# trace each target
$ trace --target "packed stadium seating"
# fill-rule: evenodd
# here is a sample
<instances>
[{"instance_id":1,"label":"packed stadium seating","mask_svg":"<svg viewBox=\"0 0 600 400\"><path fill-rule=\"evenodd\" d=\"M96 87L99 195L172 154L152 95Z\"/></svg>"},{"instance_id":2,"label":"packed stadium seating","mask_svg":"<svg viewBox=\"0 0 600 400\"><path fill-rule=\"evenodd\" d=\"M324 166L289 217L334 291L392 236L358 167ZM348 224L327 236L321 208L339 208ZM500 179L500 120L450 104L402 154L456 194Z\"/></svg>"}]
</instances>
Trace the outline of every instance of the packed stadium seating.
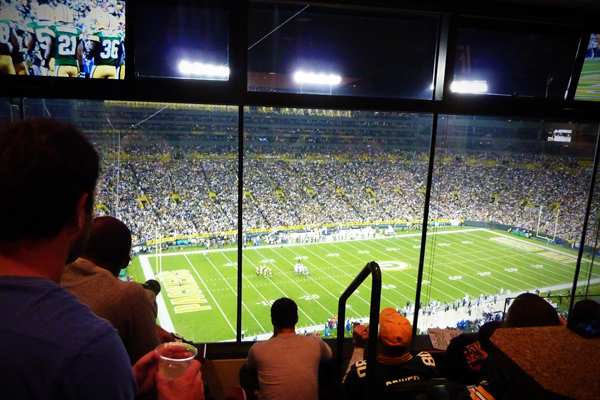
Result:
<instances>
[{"instance_id":1,"label":"packed stadium seating","mask_svg":"<svg viewBox=\"0 0 600 400\"><path fill-rule=\"evenodd\" d=\"M244 147L243 229L268 231L299 226L348 223L393 223L422 220L428 167L427 151L429 136L427 118L416 114L261 108L248 110ZM180 106L144 121L167 106L157 103L122 103L107 105L111 117L96 107L79 107L79 124L103 155L104 170L98 193L99 213L115 215L127 222L138 240L186 235L220 235L237 230L238 168L237 125L235 112L227 106ZM429 219L483 221L514 226L578 243L586 205L590 173L584 161L575 154L568 157L511 151L510 142L492 152L470 147L458 149L451 143L437 149ZM587 237L589 242L594 224L592 220Z\"/></svg>"}]
</instances>

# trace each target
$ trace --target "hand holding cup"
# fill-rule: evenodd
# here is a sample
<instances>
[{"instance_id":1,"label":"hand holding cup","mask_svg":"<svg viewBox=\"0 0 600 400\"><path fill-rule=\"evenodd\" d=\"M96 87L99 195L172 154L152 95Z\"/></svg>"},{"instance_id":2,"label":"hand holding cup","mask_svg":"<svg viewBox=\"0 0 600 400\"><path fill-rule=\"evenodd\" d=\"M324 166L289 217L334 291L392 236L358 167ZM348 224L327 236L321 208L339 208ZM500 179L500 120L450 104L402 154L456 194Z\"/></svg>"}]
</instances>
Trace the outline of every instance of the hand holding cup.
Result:
<instances>
[{"instance_id":1,"label":"hand holding cup","mask_svg":"<svg viewBox=\"0 0 600 400\"><path fill-rule=\"evenodd\" d=\"M155 351L159 357L159 372L168 380L172 380L176 378L186 371L191 365L198 352L196 347L187 343L175 342L168 342L158 345Z\"/></svg>"}]
</instances>

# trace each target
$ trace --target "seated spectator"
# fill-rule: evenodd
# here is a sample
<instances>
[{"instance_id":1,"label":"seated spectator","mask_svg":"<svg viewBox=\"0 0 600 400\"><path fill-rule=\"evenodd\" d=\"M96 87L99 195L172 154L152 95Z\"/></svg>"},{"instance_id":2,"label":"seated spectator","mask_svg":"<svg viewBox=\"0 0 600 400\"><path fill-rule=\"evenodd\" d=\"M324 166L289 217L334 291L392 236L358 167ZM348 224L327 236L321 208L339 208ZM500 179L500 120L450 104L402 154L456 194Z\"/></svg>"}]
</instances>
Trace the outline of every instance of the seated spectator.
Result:
<instances>
[{"instance_id":1,"label":"seated spectator","mask_svg":"<svg viewBox=\"0 0 600 400\"><path fill-rule=\"evenodd\" d=\"M387 308L381 311L379 318L379 327L377 365L373 368L369 369L367 373L375 373L374 387L375 393L371 398L376 398L378 393L389 386L406 382L440 377L433 358L428 352L421 352L414 357L408 350L412 337L412 328L410 322L393 308ZM355 344L355 349L342 385L342 390L346 399L360 399L367 398L365 392L366 374L367 366L364 357L365 346L368 338L369 327L360 324L353 329L353 340Z\"/></svg>"},{"instance_id":2,"label":"seated spectator","mask_svg":"<svg viewBox=\"0 0 600 400\"><path fill-rule=\"evenodd\" d=\"M555 308L543 298L533 293L524 293L517 296L507 311L504 320L503 327L525 327L554 326L561 325L562 322Z\"/></svg>"},{"instance_id":3,"label":"seated spectator","mask_svg":"<svg viewBox=\"0 0 600 400\"><path fill-rule=\"evenodd\" d=\"M59 285L65 265L78 257L84 247L92 225L95 186L98 177L99 161L96 151L75 128L47 119L32 119L11 124L0 130L0 268L0 351L0 383L3 399L129 399L156 391L159 399L203 400L204 396L199 363L195 360L188 370L176 379L169 381L157 370L157 357L154 350L141 358L132 368L123 344L109 323L97 317L73 295Z\"/></svg>"},{"instance_id":4,"label":"seated spectator","mask_svg":"<svg viewBox=\"0 0 600 400\"><path fill-rule=\"evenodd\" d=\"M596 336L600 334L600 303L590 299L585 299L577 302L571 311L568 326L569 328L578 332L584 336Z\"/></svg>"},{"instance_id":5,"label":"seated spectator","mask_svg":"<svg viewBox=\"0 0 600 400\"><path fill-rule=\"evenodd\" d=\"M256 343L250 348L246 362L246 369L258 372L260 400L282 400L289 399L318 400L318 370L321 362L331 359L332 353L330 347L319 338L313 335L304 336L296 334L295 326L298 321L298 308L295 302L288 298L281 298L274 302L271 308L271 319L274 329L274 334L269 340ZM252 392L246 389L247 394Z\"/></svg>"},{"instance_id":6,"label":"seated spectator","mask_svg":"<svg viewBox=\"0 0 600 400\"><path fill-rule=\"evenodd\" d=\"M557 326L564 323L552 305L538 295L531 293L523 293L516 298L507 311L501 327L506 328L517 328L551 326ZM478 372L480 381L485 383L485 389L495 398L501 398L510 390L509 379L505 373L494 361L494 357L489 357L487 346L494 332L499 326L490 324L481 334L482 342L465 349L465 358L471 370Z\"/></svg>"},{"instance_id":7,"label":"seated spectator","mask_svg":"<svg viewBox=\"0 0 600 400\"><path fill-rule=\"evenodd\" d=\"M60 284L74 294L98 316L109 321L117 331L130 357L131 364L135 364L143 355L154 349L160 342L157 334L155 305L151 303L143 286L139 283L122 281L117 278L122 268L126 267L130 260L131 234L126 225L114 217L105 216L94 219L88 244L79 258L66 266Z\"/></svg>"},{"instance_id":8,"label":"seated spectator","mask_svg":"<svg viewBox=\"0 0 600 400\"><path fill-rule=\"evenodd\" d=\"M478 373L470 368L465 357L465 351L469 345L477 342L478 338L477 334L471 333L463 333L450 340L443 359L441 367L440 365L443 376L456 381L461 382L466 385L471 385L475 384L479 381L479 377Z\"/></svg>"},{"instance_id":9,"label":"seated spectator","mask_svg":"<svg viewBox=\"0 0 600 400\"><path fill-rule=\"evenodd\" d=\"M65 268L61 284L92 309L96 315L109 321L118 332L126 347L133 365L144 354L152 349L153 333L145 333L149 326L150 317L145 302L140 301L138 283L110 279L106 273L91 267L90 263L108 271L117 279L130 260L131 236L129 228L121 221L113 217L103 216L95 219L91 234L81 261L77 260ZM153 309L153 325L157 315L156 297L161 291L160 283L153 278L141 285ZM166 331L158 325L154 325L159 343L185 341L180 335ZM96 289L98 284L107 285L113 290L101 293Z\"/></svg>"}]
</instances>

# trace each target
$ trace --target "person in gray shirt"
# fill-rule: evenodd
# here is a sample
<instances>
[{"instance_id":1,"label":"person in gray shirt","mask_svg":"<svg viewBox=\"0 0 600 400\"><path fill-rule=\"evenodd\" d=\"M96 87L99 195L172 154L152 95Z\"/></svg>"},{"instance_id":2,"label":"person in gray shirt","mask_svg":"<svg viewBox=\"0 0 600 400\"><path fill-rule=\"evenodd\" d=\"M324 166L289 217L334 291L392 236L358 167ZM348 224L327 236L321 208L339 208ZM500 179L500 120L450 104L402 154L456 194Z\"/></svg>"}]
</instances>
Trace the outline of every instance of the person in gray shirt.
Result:
<instances>
[{"instance_id":1,"label":"person in gray shirt","mask_svg":"<svg viewBox=\"0 0 600 400\"><path fill-rule=\"evenodd\" d=\"M267 341L255 343L249 350L246 366L250 371L258 371L259 391L261 400L275 399L280 400L293 399L318 400L318 371L320 363L331 359L332 352L329 346L315 335L296 335L295 326L298 321L298 308L295 302L288 298L281 298L274 302L271 308L271 321L274 327L274 335Z\"/></svg>"}]
</instances>

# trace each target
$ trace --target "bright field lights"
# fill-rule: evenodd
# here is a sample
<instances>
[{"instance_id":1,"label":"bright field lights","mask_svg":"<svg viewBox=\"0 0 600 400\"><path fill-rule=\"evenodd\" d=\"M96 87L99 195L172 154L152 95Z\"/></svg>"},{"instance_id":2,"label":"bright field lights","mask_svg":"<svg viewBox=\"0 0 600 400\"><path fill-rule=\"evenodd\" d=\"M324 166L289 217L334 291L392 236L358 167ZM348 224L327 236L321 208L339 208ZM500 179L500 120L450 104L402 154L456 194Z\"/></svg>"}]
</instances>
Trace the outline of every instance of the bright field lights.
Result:
<instances>
[{"instance_id":1,"label":"bright field lights","mask_svg":"<svg viewBox=\"0 0 600 400\"><path fill-rule=\"evenodd\" d=\"M179 63L179 69L181 73L188 75L194 75L207 77L222 78L228 78L230 72L228 67L222 66L217 66L208 64L204 64L197 62L189 62L184 60Z\"/></svg>"},{"instance_id":2,"label":"bright field lights","mask_svg":"<svg viewBox=\"0 0 600 400\"><path fill-rule=\"evenodd\" d=\"M451 91L458 93L485 93L488 89L486 81L454 81L451 85Z\"/></svg>"},{"instance_id":3,"label":"bright field lights","mask_svg":"<svg viewBox=\"0 0 600 400\"><path fill-rule=\"evenodd\" d=\"M301 71L299 71L294 74L294 78L295 82L303 84L308 84L331 85L329 86L340 84L341 80L341 77L336 75L330 74L322 74L308 73Z\"/></svg>"}]
</instances>

